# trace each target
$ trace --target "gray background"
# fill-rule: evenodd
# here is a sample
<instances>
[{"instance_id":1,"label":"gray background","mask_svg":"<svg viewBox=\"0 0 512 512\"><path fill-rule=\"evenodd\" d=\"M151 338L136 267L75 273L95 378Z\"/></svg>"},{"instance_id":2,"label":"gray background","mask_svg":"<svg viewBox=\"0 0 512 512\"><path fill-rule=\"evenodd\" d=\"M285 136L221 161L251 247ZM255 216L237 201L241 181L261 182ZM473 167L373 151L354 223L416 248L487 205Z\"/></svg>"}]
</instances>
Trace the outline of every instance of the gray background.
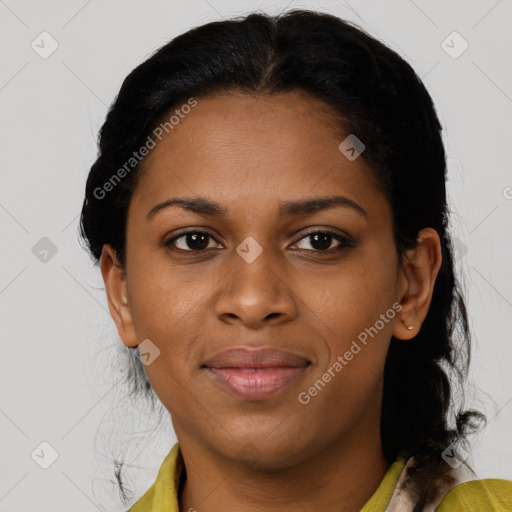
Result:
<instances>
[{"instance_id":1,"label":"gray background","mask_svg":"<svg viewBox=\"0 0 512 512\"><path fill-rule=\"evenodd\" d=\"M457 263L464 273L474 341L470 382L468 402L486 412L491 421L485 431L474 439L471 459L480 478L497 477L512 479L512 342L509 326L512 310L512 274L509 269L512 244L512 174L511 170L512 96L512 1L422 1L418 0L329 2L189 0L185 2L78 0L36 2L0 1L0 95L2 151L0 181L0 323L1 352L0 367L0 512L124 510L115 495L113 456L125 452L128 482L135 500L152 484L162 460L175 440L168 418L159 426L142 404L131 406L116 383L124 360L119 357L119 340L107 309L100 273L77 242L77 228L87 172L96 155L95 139L109 105L127 74L157 48L179 33L205 22L260 9L275 13L293 7L315 8L352 20L400 53L422 77L433 98L445 130L453 234L457 240ZM59 455L49 469L42 469L30 455L47 441ZM57 50L45 60L31 46L33 41L48 50L52 44L45 31L59 44ZM457 59L465 40L469 46ZM43 446L44 457L49 458L51 451Z\"/></svg>"}]
</instances>

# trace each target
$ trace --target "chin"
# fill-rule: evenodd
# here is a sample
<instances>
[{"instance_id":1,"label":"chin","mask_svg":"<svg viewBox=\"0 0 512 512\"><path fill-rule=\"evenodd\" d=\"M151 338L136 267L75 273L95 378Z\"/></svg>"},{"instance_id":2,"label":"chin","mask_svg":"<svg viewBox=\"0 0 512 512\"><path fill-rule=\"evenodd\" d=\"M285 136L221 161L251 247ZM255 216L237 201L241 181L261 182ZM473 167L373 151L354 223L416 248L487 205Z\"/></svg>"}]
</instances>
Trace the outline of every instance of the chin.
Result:
<instances>
[{"instance_id":1,"label":"chin","mask_svg":"<svg viewBox=\"0 0 512 512\"><path fill-rule=\"evenodd\" d=\"M230 453L226 455L242 464L255 469L266 470L281 469L295 465L303 461L307 447L297 444L296 440L298 436L289 435L284 438L276 438L271 441L269 436L265 434L260 436L256 435L249 435L247 441L239 440L236 444L236 448L234 452L232 450L235 443L231 443L230 449ZM295 437L295 442L291 442L293 437Z\"/></svg>"}]
</instances>

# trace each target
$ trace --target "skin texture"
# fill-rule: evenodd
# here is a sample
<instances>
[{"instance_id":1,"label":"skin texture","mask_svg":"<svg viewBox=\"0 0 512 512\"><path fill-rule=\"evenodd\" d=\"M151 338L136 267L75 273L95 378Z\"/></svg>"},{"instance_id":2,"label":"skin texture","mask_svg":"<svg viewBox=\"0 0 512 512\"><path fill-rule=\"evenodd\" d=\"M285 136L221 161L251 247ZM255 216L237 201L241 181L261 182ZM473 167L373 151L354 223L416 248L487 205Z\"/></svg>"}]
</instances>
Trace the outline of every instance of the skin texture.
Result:
<instances>
[{"instance_id":1,"label":"skin texture","mask_svg":"<svg viewBox=\"0 0 512 512\"><path fill-rule=\"evenodd\" d=\"M431 227L420 231L418 247L410 251L400 268L393 239L390 206L373 175L361 157L350 162L337 147L348 134L335 127L327 105L296 91L273 96L249 96L237 92L198 99L198 105L154 148L144 162L143 173L132 198L128 214L126 270L119 266L112 248L105 244L100 263L111 313L123 344L135 346L148 337L161 353L145 370L157 395L170 413L187 469L187 478L180 500L180 510L250 512L257 510L280 512L320 510L359 511L379 485L388 467L383 455L379 430L384 362L392 335L410 344L426 318L441 260L440 239ZM309 359L312 363L296 382L264 400L251 400L236 395L219 385L201 364L220 350L241 346L270 346L288 349ZM299 403L298 394L309 389L350 347L353 340L397 303L403 308L306 404ZM346 196L367 211L365 216L353 208L337 206L302 215L278 216L279 202L336 195ZM215 217L172 206L147 219L147 213L157 204L173 197L203 197L227 208L227 215ZM323 247L341 249L325 256L308 234L327 229L355 240L353 248L332 238ZM250 264L235 251L247 237L254 237L263 252ZM203 246L187 245L185 236L166 247L165 243L186 231L210 233ZM191 249L206 247L195 255Z\"/></svg>"}]
</instances>

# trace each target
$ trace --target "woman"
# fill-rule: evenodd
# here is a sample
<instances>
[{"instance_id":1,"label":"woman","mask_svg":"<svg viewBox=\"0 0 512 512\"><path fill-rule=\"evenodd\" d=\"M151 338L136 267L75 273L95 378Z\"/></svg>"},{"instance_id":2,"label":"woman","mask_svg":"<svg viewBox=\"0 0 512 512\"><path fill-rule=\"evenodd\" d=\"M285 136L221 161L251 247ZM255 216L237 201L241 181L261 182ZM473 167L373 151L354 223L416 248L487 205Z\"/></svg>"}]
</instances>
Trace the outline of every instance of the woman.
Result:
<instances>
[{"instance_id":1,"label":"woman","mask_svg":"<svg viewBox=\"0 0 512 512\"><path fill-rule=\"evenodd\" d=\"M330 15L306 11L292 11L276 17L260 14L200 26L167 43L126 78L101 130L98 157L90 172L81 219L82 233L102 272L110 310L122 342L140 357L138 375L168 410L178 440L162 464L156 482L130 511L284 511L479 510L511 510L512 481L478 480L464 461L463 448L468 435L484 417L476 411L453 409L454 383L465 378L469 361L470 336L464 301L454 274L445 190L446 168L440 125L430 97L416 73L397 54L355 26Z\"/></svg>"}]
</instances>

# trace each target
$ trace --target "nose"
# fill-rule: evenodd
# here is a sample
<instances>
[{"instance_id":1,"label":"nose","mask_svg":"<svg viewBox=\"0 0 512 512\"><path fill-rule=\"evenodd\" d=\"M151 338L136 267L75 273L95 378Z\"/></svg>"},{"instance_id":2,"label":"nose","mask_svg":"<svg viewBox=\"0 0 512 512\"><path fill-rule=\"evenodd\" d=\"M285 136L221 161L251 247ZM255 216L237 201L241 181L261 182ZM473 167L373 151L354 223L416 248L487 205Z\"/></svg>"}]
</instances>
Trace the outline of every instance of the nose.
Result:
<instances>
[{"instance_id":1,"label":"nose","mask_svg":"<svg viewBox=\"0 0 512 512\"><path fill-rule=\"evenodd\" d=\"M223 322L233 324L238 323L251 328L258 328L270 324L277 324L289 321L297 316L297 301L292 290L289 276L269 250L265 250L253 261L249 262L235 253L229 259L234 261L226 262L230 269L226 276L219 282L220 287L215 304L216 315Z\"/></svg>"}]
</instances>

